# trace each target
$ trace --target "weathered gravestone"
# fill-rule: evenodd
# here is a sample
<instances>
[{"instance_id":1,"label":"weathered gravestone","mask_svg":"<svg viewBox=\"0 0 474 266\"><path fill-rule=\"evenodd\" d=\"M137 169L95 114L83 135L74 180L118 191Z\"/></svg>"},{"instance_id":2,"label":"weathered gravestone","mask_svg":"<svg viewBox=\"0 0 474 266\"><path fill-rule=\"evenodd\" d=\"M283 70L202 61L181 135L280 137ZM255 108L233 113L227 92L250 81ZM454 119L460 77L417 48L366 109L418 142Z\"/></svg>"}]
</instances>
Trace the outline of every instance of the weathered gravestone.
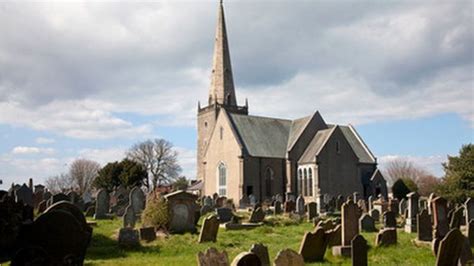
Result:
<instances>
[{"instance_id":1,"label":"weathered gravestone","mask_svg":"<svg viewBox=\"0 0 474 266\"><path fill-rule=\"evenodd\" d=\"M355 235L359 234L358 213L358 208L356 204L352 201L348 201L342 205L342 210L341 214L342 218L341 220L342 232L341 246L333 246L333 255L338 256L343 256L347 257L351 256L351 241Z\"/></svg>"},{"instance_id":2,"label":"weathered gravestone","mask_svg":"<svg viewBox=\"0 0 474 266\"><path fill-rule=\"evenodd\" d=\"M368 211L368 207L367 209L366 201L363 199L359 199L359 201L357 203L358 206L361 211L361 214L369 212Z\"/></svg>"},{"instance_id":3,"label":"weathered gravestone","mask_svg":"<svg viewBox=\"0 0 474 266\"><path fill-rule=\"evenodd\" d=\"M361 235L356 235L351 242L352 250L351 249L352 265L355 266L367 266L368 264L368 249L367 242L363 236Z\"/></svg>"},{"instance_id":4,"label":"weathered gravestone","mask_svg":"<svg viewBox=\"0 0 474 266\"><path fill-rule=\"evenodd\" d=\"M471 247L474 247L474 219L470 220L470 221L467 226L467 236L469 240Z\"/></svg>"},{"instance_id":5,"label":"weathered gravestone","mask_svg":"<svg viewBox=\"0 0 474 266\"><path fill-rule=\"evenodd\" d=\"M449 227L447 217L447 200L441 197L436 197L438 198L433 199L431 203L432 204L433 222L434 222L433 229L434 227L433 234L433 238L439 240L443 238L448 233L449 229Z\"/></svg>"},{"instance_id":6,"label":"weathered gravestone","mask_svg":"<svg viewBox=\"0 0 474 266\"><path fill-rule=\"evenodd\" d=\"M436 193L431 193L428 198L428 212L433 218L433 208L432 204L433 200L437 197L435 194Z\"/></svg>"},{"instance_id":7,"label":"weathered gravestone","mask_svg":"<svg viewBox=\"0 0 474 266\"><path fill-rule=\"evenodd\" d=\"M396 223L396 216L394 212L390 211L386 211L383 215L383 222L384 228L396 228L397 224Z\"/></svg>"},{"instance_id":8,"label":"weathered gravestone","mask_svg":"<svg viewBox=\"0 0 474 266\"><path fill-rule=\"evenodd\" d=\"M68 201L61 201L52 205L43 212L46 213L56 211L62 211L66 212L70 214L74 217L81 227L82 229L88 237L88 239L91 239L92 235L92 228L88 225L85 217L81 210L76 206L70 202Z\"/></svg>"},{"instance_id":9,"label":"weathered gravestone","mask_svg":"<svg viewBox=\"0 0 474 266\"><path fill-rule=\"evenodd\" d=\"M372 209L370 212L371 217L373 218L375 222L379 222L380 220L380 214L379 210L375 209Z\"/></svg>"},{"instance_id":10,"label":"weathered gravestone","mask_svg":"<svg viewBox=\"0 0 474 266\"><path fill-rule=\"evenodd\" d=\"M156 235L155 228L153 227L143 227L145 228L140 228L140 239L145 241L150 242L156 239Z\"/></svg>"},{"instance_id":11,"label":"weathered gravestone","mask_svg":"<svg viewBox=\"0 0 474 266\"><path fill-rule=\"evenodd\" d=\"M304 215L305 212L304 207L305 207L305 203L304 199L301 195L299 196L298 197L296 201L296 213L299 215Z\"/></svg>"},{"instance_id":12,"label":"weathered gravestone","mask_svg":"<svg viewBox=\"0 0 474 266\"><path fill-rule=\"evenodd\" d=\"M474 199L470 198L468 198L465 202L465 210L466 226L473 218L474 220Z\"/></svg>"},{"instance_id":13,"label":"weathered gravestone","mask_svg":"<svg viewBox=\"0 0 474 266\"><path fill-rule=\"evenodd\" d=\"M459 229L455 228L448 232L446 236L440 241L438 250L437 251L436 266L454 266L458 265L458 261L459 261L465 240L464 236L462 234Z\"/></svg>"},{"instance_id":14,"label":"weathered gravestone","mask_svg":"<svg viewBox=\"0 0 474 266\"><path fill-rule=\"evenodd\" d=\"M320 228L316 228L315 232L306 232L301 243L299 252L303 258L305 262L323 261L325 252L327 247L327 241L326 243L325 233L324 229Z\"/></svg>"},{"instance_id":15,"label":"weathered gravestone","mask_svg":"<svg viewBox=\"0 0 474 266\"><path fill-rule=\"evenodd\" d=\"M206 196L203 201L205 206L209 206L212 207L213 205L213 201L211 197L210 196Z\"/></svg>"},{"instance_id":16,"label":"weathered gravestone","mask_svg":"<svg viewBox=\"0 0 474 266\"><path fill-rule=\"evenodd\" d=\"M276 200L274 204L274 215L280 215L282 212L282 205L281 201L277 200Z\"/></svg>"},{"instance_id":17,"label":"weathered gravestone","mask_svg":"<svg viewBox=\"0 0 474 266\"><path fill-rule=\"evenodd\" d=\"M193 194L182 191L175 191L177 192L170 193L164 196L168 203L170 214L169 230L175 233L192 232L196 231L195 223L197 211L198 210L196 202L197 196Z\"/></svg>"},{"instance_id":18,"label":"weathered gravestone","mask_svg":"<svg viewBox=\"0 0 474 266\"><path fill-rule=\"evenodd\" d=\"M250 204L253 208L255 206L257 202L256 199L255 195L252 194L248 196Z\"/></svg>"},{"instance_id":19,"label":"weathered gravestone","mask_svg":"<svg viewBox=\"0 0 474 266\"><path fill-rule=\"evenodd\" d=\"M399 203L398 199L389 199L388 207L390 211L394 212L396 216L397 215L400 213L398 213L399 209Z\"/></svg>"},{"instance_id":20,"label":"weathered gravestone","mask_svg":"<svg viewBox=\"0 0 474 266\"><path fill-rule=\"evenodd\" d=\"M287 201L284 203L284 207L285 213L291 213L295 210L296 206L296 205L294 201Z\"/></svg>"},{"instance_id":21,"label":"weathered gravestone","mask_svg":"<svg viewBox=\"0 0 474 266\"><path fill-rule=\"evenodd\" d=\"M47 208L47 202L48 201L45 200L41 201L38 205L37 212L40 214L44 212Z\"/></svg>"},{"instance_id":22,"label":"weathered gravestone","mask_svg":"<svg viewBox=\"0 0 474 266\"><path fill-rule=\"evenodd\" d=\"M136 220L137 218L133 209L131 205L129 205L125 210L125 212L123 216L123 227L126 228L134 228L136 223Z\"/></svg>"},{"instance_id":23,"label":"weathered gravestone","mask_svg":"<svg viewBox=\"0 0 474 266\"><path fill-rule=\"evenodd\" d=\"M385 228L381 230L380 231L376 237L376 241L375 245L378 246L386 246L393 245L397 244L397 233L396 228Z\"/></svg>"},{"instance_id":24,"label":"weathered gravestone","mask_svg":"<svg viewBox=\"0 0 474 266\"><path fill-rule=\"evenodd\" d=\"M25 184L24 183L21 187L14 192L15 196L15 200L18 202L24 202L22 203L30 206L33 206L33 193L31 189Z\"/></svg>"},{"instance_id":25,"label":"weathered gravestone","mask_svg":"<svg viewBox=\"0 0 474 266\"><path fill-rule=\"evenodd\" d=\"M118 241L119 245L123 247L129 248L136 247L140 245L139 238L139 231L132 228L121 228L119 232Z\"/></svg>"},{"instance_id":26,"label":"weathered gravestone","mask_svg":"<svg viewBox=\"0 0 474 266\"><path fill-rule=\"evenodd\" d=\"M100 189L97 194L96 199L96 205L94 218L97 219L104 219L108 218L107 213L108 215L110 198L108 192L104 189Z\"/></svg>"},{"instance_id":27,"label":"weathered gravestone","mask_svg":"<svg viewBox=\"0 0 474 266\"><path fill-rule=\"evenodd\" d=\"M208 242L215 242L216 240L219 227L219 223L218 219L216 215L212 215L212 216L205 218L202 225L199 237L199 243Z\"/></svg>"},{"instance_id":28,"label":"weathered gravestone","mask_svg":"<svg viewBox=\"0 0 474 266\"><path fill-rule=\"evenodd\" d=\"M258 256L260 260L261 265L264 266L270 266L270 261L269 257L268 248L264 245L260 243L256 243L258 244L253 244L251 248L250 247L250 252L251 252Z\"/></svg>"},{"instance_id":29,"label":"weathered gravestone","mask_svg":"<svg viewBox=\"0 0 474 266\"><path fill-rule=\"evenodd\" d=\"M226 251L219 252L218 250L212 247L208 249L207 249L205 253L199 252L197 256L198 266L229 266L229 260Z\"/></svg>"},{"instance_id":30,"label":"weathered gravestone","mask_svg":"<svg viewBox=\"0 0 474 266\"><path fill-rule=\"evenodd\" d=\"M432 229L431 218L427 210L423 210L422 212L417 215L417 239L420 241L431 241L432 239Z\"/></svg>"},{"instance_id":31,"label":"weathered gravestone","mask_svg":"<svg viewBox=\"0 0 474 266\"><path fill-rule=\"evenodd\" d=\"M337 211L341 211L342 204L344 203L344 197L342 195L338 195L338 197L336 199L336 209Z\"/></svg>"},{"instance_id":32,"label":"weathered gravestone","mask_svg":"<svg viewBox=\"0 0 474 266\"><path fill-rule=\"evenodd\" d=\"M375 226L375 222L373 218L369 215L367 214L363 214L359 220L359 231L362 232L375 232L376 230Z\"/></svg>"},{"instance_id":33,"label":"weathered gravestone","mask_svg":"<svg viewBox=\"0 0 474 266\"><path fill-rule=\"evenodd\" d=\"M308 214L308 218L311 222L313 219L313 218L317 217L317 203L315 202L309 202L307 205Z\"/></svg>"},{"instance_id":34,"label":"weathered gravestone","mask_svg":"<svg viewBox=\"0 0 474 266\"><path fill-rule=\"evenodd\" d=\"M280 251L279 251L274 260L274 266L303 266L305 265L303 257L301 255L290 249L285 249Z\"/></svg>"},{"instance_id":35,"label":"weathered gravestone","mask_svg":"<svg viewBox=\"0 0 474 266\"><path fill-rule=\"evenodd\" d=\"M409 233L413 233L416 232L417 227L416 220L416 216L418 213L418 206L419 196L417 192L412 192L407 195L408 199L408 214L405 220L406 221L405 228L405 232Z\"/></svg>"},{"instance_id":36,"label":"weathered gravestone","mask_svg":"<svg viewBox=\"0 0 474 266\"><path fill-rule=\"evenodd\" d=\"M399 211L398 213L402 215L404 214L406 209L407 209L408 205L408 203L406 199L404 198L400 201L399 206Z\"/></svg>"},{"instance_id":37,"label":"weathered gravestone","mask_svg":"<svg viewBox=\"0 0 474 266\"><path fill-rule=\"evenodd\" d=\"M259 258L256 254L249 252L242 252L235 257L231 264L231 266L261 266L261 262Z\"/></svg>"},{"instance_id":38,"label":"weathered gravestone","mask_svg":"<svg viewBox=\"0 0 474 266\"><path fill-rule=\"evenodd\" d=\"M48 201L48 207L52 205L57 202L64 201L70 201L70 198L66 195L62 193L58 193L51 196Z\"/></svg>"},{"instance_id":39,"label":"weathered gravestone","mask_svg":"<svg viewBox=\"0 0 474 266\"><path fill-rule=\"evenodd\" d=\"M353 194L353 201L356 203L358 203L359 199L361 199L360 194L361 193L355 192Z\"/></svg>"},{"instance_id":40,"label":"weathered gravestone","mask_svg":"<svg viewBox=\"0 0 474 266\"><path fill-rule=\"evenodd\" d=\"M262 209L263 208L258 208L254 210L253 210L250 217L249 222L252 223L259 223L263 222L264 218L265 218L265 214Z\"/></svg>"},{"instance_id":41,"label":"weathered gravestone","mask_svg":"<svg viewBox=\"0 0 474 266\"><path fill-rule=\"evenodd\" d=\"M129 202L130 206L131 206L133 211L136 216L139 216L142 212L145 206L145 195L141 188L137 187L135 187L130 191Z\"/></svg>"},{"instance_id":42,"label":"weathered gravestone","mask_svg":"<svg viewBox=\"0 0 474 266\"><path fill-rule=\"evenodd\" d=\"M450 226L451 229L456 228L460 228L462 221L464 217L463 216L464 208L462 207L458 207L460 208L455 209L451 217Z\"/></svg>"},{"instance_id":43,"label":"weathered gravestone","mask_svg":"<svg viewBox=\"0 0 474 266\"><path fill-rule=\"evenodd\" d=\"M339 246L341 245L341 226L339 223L334 229L326 231L326 238L328 243L328 247Z\"/></svg>"},{"instance_id":44,"label":"weathered gravestone","mask_svg":"<svg viewBox=\"0 0 474 266\"><path fill-rule=\"evenodd\" d=\"M202 216L208 213L213 211L213 207L208 205L203 205L200 210L200 215Z\"/></svg>"},{"instance_id":45,"label":"weathered gravestone","mask_svg":"<svg viewBox=\"0 0 474 266\"><path fill-rule=\"evenodd\" d=\"M231 221L233 217L232 209L224 207L220 208L219 208L215 211L217 211L218 219L220 223L226 223Z\"/></svg>"}]
</instances>

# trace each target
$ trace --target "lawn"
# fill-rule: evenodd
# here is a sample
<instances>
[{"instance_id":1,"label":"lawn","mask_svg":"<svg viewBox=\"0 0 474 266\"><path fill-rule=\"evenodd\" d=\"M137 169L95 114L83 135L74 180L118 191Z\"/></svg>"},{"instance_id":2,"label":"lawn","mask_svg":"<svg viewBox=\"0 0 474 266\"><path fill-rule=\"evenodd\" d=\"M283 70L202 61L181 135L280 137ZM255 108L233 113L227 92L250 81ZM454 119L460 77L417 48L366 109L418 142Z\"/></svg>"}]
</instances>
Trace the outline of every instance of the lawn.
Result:
<instances>
[{"instance_id":1,"label":"lawn","mask_svg":"<svg viewBox=\"0 0 474 266\"><path fill-rule=\"evenodd\" d=\"M312 224L307 222L299 223L292 222L288 219L270 219L273 223L249 230L229 231L220 228L217 242L198 244L198 234L171 235L167 238L161 238L149 243L142 243L142 247L134 249L123 249L118 246L116 238L117 232L122 223L121 219L107 220L100 220L94 228L93 238L86 257L86 265L196 265L196 255L199 251L203 251L210 247L215 247L219 250L226 250L229 256L230 262L238 253L248 250L252 244L260 242L268 246L271 260L275 257L278 251L284 248L289 248L298 251L301 240L305 232L313 229ZM376 233L362 233L370 245L369 254L369 265L434 265L435 259L428 246L417 247L411 240L415 238L416 234L408 234L398 229L398 244L395 246L382 248L374 247ZM308 264L306 265L329 265L333 264L344 265L351 265L351 260L333 257L329 249L325 257L325 262Z\"/></svg>"}]
</instances>

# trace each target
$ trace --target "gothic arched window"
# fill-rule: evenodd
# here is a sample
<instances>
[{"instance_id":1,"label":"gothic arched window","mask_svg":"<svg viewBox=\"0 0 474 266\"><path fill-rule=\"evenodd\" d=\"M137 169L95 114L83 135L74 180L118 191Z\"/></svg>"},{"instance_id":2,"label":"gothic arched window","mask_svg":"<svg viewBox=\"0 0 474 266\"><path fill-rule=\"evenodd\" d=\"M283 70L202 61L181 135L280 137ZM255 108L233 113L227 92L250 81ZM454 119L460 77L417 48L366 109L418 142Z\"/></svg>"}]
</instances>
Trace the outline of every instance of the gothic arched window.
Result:
<instances>
[{"instance_id":1,"label":"gothic arched window","mask_svg":"<svg viewBox=\"0 0 474 266\"><path fill-rule=\"evenodd\" d=\"M221 196L226 196L226 183L227 175L226 168L225 164L221 162L218 167L218 194Z\"/></svg>"},{"instance_id":2,"label":"gothic arched window","mask_svg":"<svg viewBox=\"0 0 474 266\"><path fill-rule=\"evenodd\" d=\"M313 181L312 168L309 168L308 173L308 178L309 196L313 196Z\"/></svg>"},{"instance_id":3,"label":"gothic arched window","mask_svg":"<svg viewBox=\"0 0 474 266\"><path fill-rule=\"evenodd\" d=\"M273 170L269 167L268 166L265 172L265 188L266 196L267 198L271 198L273 194L272 185L272 184L274 180L274 174Z\"/></svg>"},{"instance_id":4,"label":"gothic arched window","mask_svg":"<svg viewBox=\"0 0 474 266\"><path fill-rule=\"evenodd\" d=\"M307 196L308 194L307 178L307 171L308 170L304 169L304 173L303 186L303 196Z\"/></svg>"},{"instance_id":5,"label":"gothic arched window","mask_svg":"<svg viewBox=\"0 0 474 266\"><path fill-rule=\"evenodd\" d=\"M302 182L303 176L302 171L300 168L298 172L297 183L297 193L302 194L302 190L303 190L302 186Z\"/></svg>"}]
</instances>

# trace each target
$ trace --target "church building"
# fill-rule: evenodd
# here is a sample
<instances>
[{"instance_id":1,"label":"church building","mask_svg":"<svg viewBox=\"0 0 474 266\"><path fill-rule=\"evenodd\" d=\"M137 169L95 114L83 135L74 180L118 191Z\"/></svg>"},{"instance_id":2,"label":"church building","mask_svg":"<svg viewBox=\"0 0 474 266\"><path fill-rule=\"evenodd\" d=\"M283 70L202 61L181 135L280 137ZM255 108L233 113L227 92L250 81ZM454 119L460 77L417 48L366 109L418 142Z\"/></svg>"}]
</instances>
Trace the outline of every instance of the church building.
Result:
<instances>
[{"instance_id":1,"label":"church building","mask_svg":"<svg viewBox=\"0 0 474 266\"><path fill-rule=\"evenodd\" d=\"M237 104L223 6L219 4L212 68L211 82L207 107L198 104L197 127L198 134L197 143L197 178L203 182L202 195L211 195L215 193L234 199L235 204L253 194L257 200L262 201L276 195L303 195L306 200L320 202L327 196L334 197L342 194L345 198L357 191L361 197L377 196L381 195L387 197L386 182L377 167L377 160L352 125L327 124L319 112L293 120L249 115L249 107L247 101L242 107Z\"/></svg>"}]
</instances>

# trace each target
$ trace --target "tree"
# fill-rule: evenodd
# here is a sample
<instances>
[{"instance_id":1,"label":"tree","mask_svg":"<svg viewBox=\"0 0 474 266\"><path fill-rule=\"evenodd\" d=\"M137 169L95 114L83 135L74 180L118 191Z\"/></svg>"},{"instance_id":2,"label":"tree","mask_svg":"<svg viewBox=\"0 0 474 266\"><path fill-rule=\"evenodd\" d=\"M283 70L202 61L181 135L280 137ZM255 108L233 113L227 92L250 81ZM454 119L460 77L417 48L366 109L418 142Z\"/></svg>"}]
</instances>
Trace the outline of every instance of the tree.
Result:
<instances>
[{"instance_id":1,"label":"tree","mask_svg":"<svg viewBox=\"0 0 474 266\"><path fill-rule=\"evenodd\" d=\"M112 162L108 163L102 168L98 171L98 175L94 181L94 187L106 189L109 192L113 190L113 188L120 185L120 176L122 172L122 167L118 161L114 161L116 162Z\"/></svg>"},{"instance_id":2,"label":"tree","mask_svg":"<svg viewBox=\"0 0 474 266\"><path fill-rule=\"evenodd\" d=\"M465 201L469 197L474 197L474 145L472 144L462 145L458 156L448 156L448 162L443 164L445 175L441 183L438 187L438 193L442 196L451 201L454 201L460 203Z\"/></svg>"},{"instance_id":3,"label":"tree","mask_svg":"<svg viewBox=\"0 0 474 266\"><path fill-rule=\"evenodd\" d=\"M183 176L181 177L179 177L173 184L174 191L175 190L186 190L188 188L189 184L188 180Z\"/></svg>"},{"instance_id":4,"label":"tree","mask_svg":"<svg viewBox=\"0 0 474 266\"><path fill-rule=\"evenodd\" d=\"M72 180L74 188L78 190L77 191L81 196L85 192L90 190L100 168L100 164L92 160L82 159L75 159L71 164L69 168L69 175Z\"/></svg>"},{"instance_id":5,"label":"tree","mask_svg":"<svg viewBox=\"0 0 474 266\"><path fill-rule=\"evenodd\" d=\"M181 168L178 163L177 152L173 149L173 145L165 139L155 139L153 140L149 140L133 145L127 154L127 158L143 165L151 175L153 187L157 187L158 184L166 183L168 184L173 182L179 175ZM147 188L150 185L147 179Z\"/></svg>"},{"instance_id":6,"label":"tree","mask_svg":"<svg viewBox=\"0 0 474 266\"><path fill-rule=\"evenodd\" d=\"M411 161L400 159L395 159L397 160L390 161L385 168L386 168L386 172L388 177L392 183L399 179L405 179L403 180L411 179L416 183L417 179L421 176L428 173L423 169L414 165Z\"/></svg>"},{"instance_id":7,"label":"tree","mask_svg":"<svg viewBox=\"0 0 474 266\"><path fill-rule=\"evenodd\" d=\"M419 177L417 180L418 194L422 196L429 196L433 191L434 193L437 187L441 182L441 179L429 174L428 175L424 175Z\"/></svg>"},{"instance_id":8,"label":"tree","mask_svg":"<svg viewBox=\"0 0 474 266\"><path fill-rule=\"evenodd\" d=\"M411 191L405 183L403 179L397 179L399 180L395 181L392 187L392 189L393 197L398 199L399 200L406 198L406 195L411 192Z\"/></svg>"},{"instance_id":9,"label":"tree","mask_svg":"<svg viewBox=\"0 0 474 266\"><path fill-rule=\"evenodd\" d=\"M96 188L103 188L111 192L115 187L122 185L128 187L139 186L143 184L143 181L147 179L148 175L146 169L140 164L136 162L132 161L128 159L125 159L120 162L117 161L106 164L103 168L98 171L98 175L93 183Z\"/></svg>"},{"instance_id":10,"label":"tree","mask_svg":"<svg viewBox=\"0 0 474 266\"><path fill-rule=\"evenodd\" d=\"M54 176L49 177L45 180L45 184L46 188L53 193L56 193L65 192L70 189L73 188L74 181L73 180L68 174L62 173L62 174Z\"/></svg>"}]
</instances>

